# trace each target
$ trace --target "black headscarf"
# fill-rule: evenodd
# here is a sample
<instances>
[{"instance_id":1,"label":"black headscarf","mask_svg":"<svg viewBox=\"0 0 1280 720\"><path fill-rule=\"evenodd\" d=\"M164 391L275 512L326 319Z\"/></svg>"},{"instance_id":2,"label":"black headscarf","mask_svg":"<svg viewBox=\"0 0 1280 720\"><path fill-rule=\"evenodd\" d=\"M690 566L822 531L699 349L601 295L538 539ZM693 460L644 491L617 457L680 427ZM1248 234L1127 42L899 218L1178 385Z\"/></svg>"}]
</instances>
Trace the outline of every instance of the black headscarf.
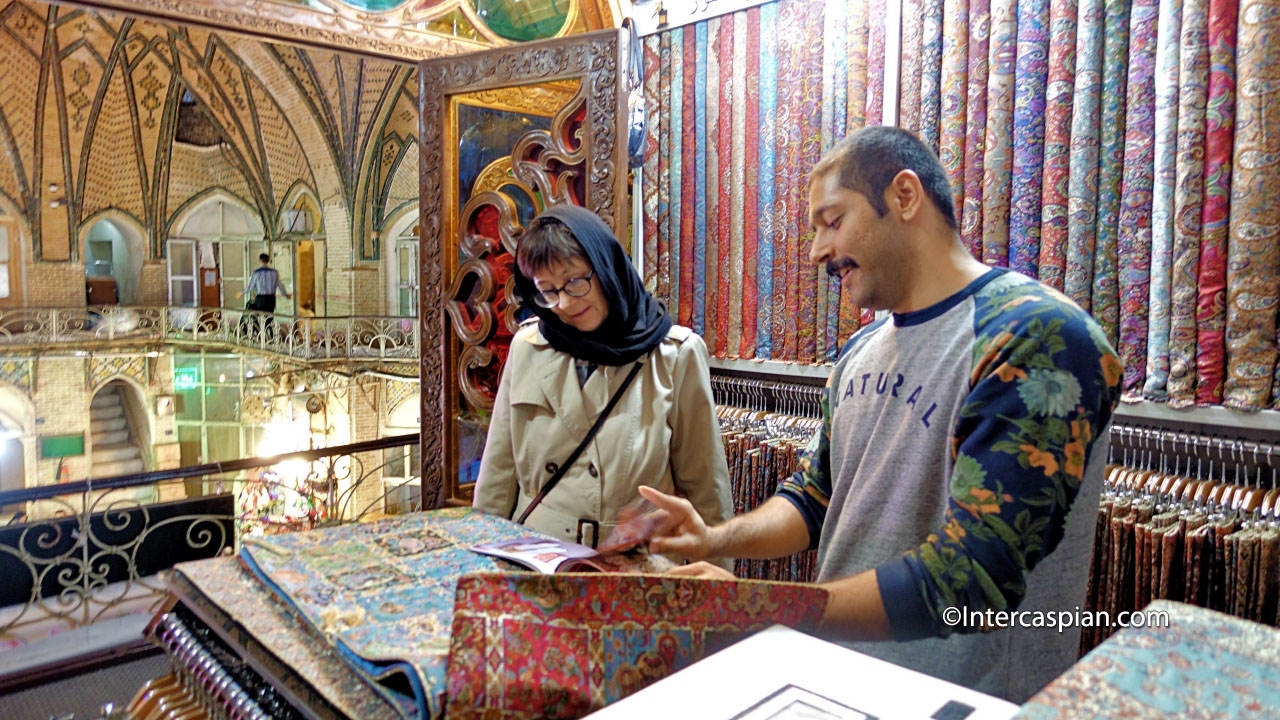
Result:
<instances>
[{"instance_id":1,"label":"black headscarf","mask_svg":"<svg viewBox=\"0 0 1280 720\"><path fill-rule=\"evenodd\" d=\"M561 321L552 309L542 308L530 300L539 292L533 282L515 267L515 277L520 297L527 299L524 305L539 317L541 331L553 348L579 359L602 365L617 366L630 363L645 355L664 339L673 323L664 308L643 286L642 281L608 225L594 213L575 205L558 205L546 210L535 219L553 218L566 225L583 249L608 306L608 315L599 328L591 332L582 332Z\"/></svg>"}]
</instances>

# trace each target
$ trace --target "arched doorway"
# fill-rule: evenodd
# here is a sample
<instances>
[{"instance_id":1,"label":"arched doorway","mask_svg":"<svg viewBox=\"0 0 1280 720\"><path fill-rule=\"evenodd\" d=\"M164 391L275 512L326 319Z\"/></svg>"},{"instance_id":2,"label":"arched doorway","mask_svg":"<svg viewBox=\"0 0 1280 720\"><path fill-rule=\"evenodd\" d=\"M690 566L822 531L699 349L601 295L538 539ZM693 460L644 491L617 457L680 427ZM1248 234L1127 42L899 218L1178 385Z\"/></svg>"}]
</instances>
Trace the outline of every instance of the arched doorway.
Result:
<instances>
[{"instance_id":1,"label":"arched doorway","mask_svg":"<svg viewBox=\"0 0 1280 720\"><path fill-rule=\"evenodd\" d=\"M34 406L28 397L15 387L0 384L0 492L18 490L35 484L34 480L28 483L26 469L35 467ZM19 503L13 506L0 506L0 525L5 525L25 510Z\"/></svg>"},{"instance_id":2,"label":"arched doorway","mask_svg":"<svg viewBox=\"0 0 1280 720\"><path fill-rule=\"evenodd\" d=\"M259 265L258 256L267 250L262 223L249 207L220 191L206 196L183 213L173 225L174 229L167 244L170 304L207 307L243 307L244 300L236 296L243 291L249 275ZM278 268L287 286L291 280L284 268ZM278 307L277 312L291 313L291 308Z\"/></svg>"},{"instance_id":3,"label":"arched doorway","mask_svg":"<svg viewBox=\"0 0 1280 720\"><path fill-rule=\"evenodd\" d=\"M90 403L91 437L91 464L90 477L99 478L148 470L151 438L151 422L142 392L125 380L114 380L99 388Z\"/></svg>"},{"instance_id":4,"label":"arched doorway","mask_svg":"<svg viewBox=\"0 0 1280 720\"><path fill-rule=\"evenodd\" d=\"M84 233L83 252L88 299L90 305L117 304L131 305L138 302L139 283L144 255L145 242L142 230L134 223L121 214L117 213L102 217L87 224Z\"/></svg>"}]
</instances>

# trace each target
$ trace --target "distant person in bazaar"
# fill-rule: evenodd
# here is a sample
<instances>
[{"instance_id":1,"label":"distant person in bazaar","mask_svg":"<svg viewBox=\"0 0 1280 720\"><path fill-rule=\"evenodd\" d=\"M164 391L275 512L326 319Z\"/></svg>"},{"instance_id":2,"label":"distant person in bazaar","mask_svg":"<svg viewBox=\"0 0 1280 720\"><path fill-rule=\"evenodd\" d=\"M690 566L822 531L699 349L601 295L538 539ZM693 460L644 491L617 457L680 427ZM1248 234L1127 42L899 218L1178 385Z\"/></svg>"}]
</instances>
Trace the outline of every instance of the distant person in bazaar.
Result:
<instances>
[{"instance_id":1,"label":"distant person in bazaar","mask_svg":"<svg viewBox=\"0 0 1280 720\"><path fill-rule=\"evenodd\" d=\"M810 258L838 278L857 306L892 312L860 330L845 345L825 387L822 428L812 438L796 475L781 481L776 496L749 513L719 524L682 499L644 492L670 515L650 550L688 557L773 558L817 548L820 582L832 592L821 632L868 654L1008 700L1023 702L1076 661L1080 630L1016 627L983 632L982 623L956 621L988 610L1073 611L1085 603L1109 421L1118 399L1122 366L1094 320L1061 293L1017 273L985 266L970 256L957 233L951 188L936 156L912 134L896 128L871 126L839 142L815 167L809 184L810 218L815 234ZM725 572L702 562L676 571L724 578Z\"/></svg>"},{"instance_id":2,"label":"distant person in bazaar","mask_svg":"<svg viewBox=\"0 0 1280 720\"><path fill-rule=\"evenodd\" d=\"M639 499L637 488L642 484L685 497L701 516L718 523L731 515L728 472L711 392L706 345L691 329L674 325L663 306L648 292L609 227L596 214L573 205L551 207L533 220L518 244L515 278L520 296L534 315L515 334L499 385L472 506L521 522L548 535L596 547L618 525L620 511Z\"/></svg>"}]
</instances>

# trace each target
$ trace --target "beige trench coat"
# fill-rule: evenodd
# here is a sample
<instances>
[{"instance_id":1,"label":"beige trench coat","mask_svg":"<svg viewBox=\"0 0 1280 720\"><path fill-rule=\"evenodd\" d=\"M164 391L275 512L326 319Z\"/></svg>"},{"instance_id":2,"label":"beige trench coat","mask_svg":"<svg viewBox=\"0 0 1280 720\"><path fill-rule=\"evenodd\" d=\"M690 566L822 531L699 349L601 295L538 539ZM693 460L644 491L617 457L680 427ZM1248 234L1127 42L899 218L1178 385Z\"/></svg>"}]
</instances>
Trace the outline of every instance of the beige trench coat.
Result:
<instances>
[{"instance_id":1,"label":"beige trench coat","mask_svg":"<svg viewBox=\"0 0 1280 720\"><path fill-rule=\"evenodd\" d=\"M593 546L616 526L618 510L638 497L637 486L645 485L685 495L708 523L720 523L731 515L729 476L710 388L706 345L688 328L674 325L663 342L640 361L645 364L587 448L524 523L549 535ZM580 388L573 358L552 348L531 320L516 333L500 382L474 496L473 507L516 520L563 461L574 451L633 366L599 366Z\"/></svg>"}]
</instances>

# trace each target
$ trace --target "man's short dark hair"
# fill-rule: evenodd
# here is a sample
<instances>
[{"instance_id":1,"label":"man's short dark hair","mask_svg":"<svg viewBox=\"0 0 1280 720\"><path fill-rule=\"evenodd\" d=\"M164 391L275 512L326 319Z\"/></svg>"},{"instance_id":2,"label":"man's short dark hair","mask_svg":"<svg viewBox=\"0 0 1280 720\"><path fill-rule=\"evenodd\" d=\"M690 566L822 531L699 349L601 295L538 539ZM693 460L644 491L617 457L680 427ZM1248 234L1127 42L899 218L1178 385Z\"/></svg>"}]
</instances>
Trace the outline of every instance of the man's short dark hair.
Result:
<instances>
[{"instance_id":1,"label":"man's short dark hair","mask_svg":"<svg viewBox=\"0 0 1280 720\"><path fill-rule=\"evenodd\" d=\"M259 256L259 260L264 263L268 263L270 259L268 253L261 253Z\"/></svg>"},{"instance_id":2,"label":"man's short dark hair","mask_svg":"<svg viewBox=\"0 0 1280 720\"><path fill-rule=\"evenodd\" d=\"M918 176L925 192L953 230L957 228L952 190L945 171L934 152L912 133L893 126L869 126L847 136L833 147L813 169L811 182L831 171L838 172L840 186L864 195L881 218L889 211L883 196L895 176L903 170L911 170Z\"/></svg>"},{"instance_id":3,"label":"man's short dark hair","mask_svg":"<svg viewBox=\"0 0 1280 720\"><path fill-rule=\"evenodd\" d=\"M556 263L567 263L576 257L590 263L584 250L569 228L558 219L552 217L536 218L520 239L517 249L517 263L522 274L531 279L535 273L539 272Z\"/></svg>"}]
</instances>

